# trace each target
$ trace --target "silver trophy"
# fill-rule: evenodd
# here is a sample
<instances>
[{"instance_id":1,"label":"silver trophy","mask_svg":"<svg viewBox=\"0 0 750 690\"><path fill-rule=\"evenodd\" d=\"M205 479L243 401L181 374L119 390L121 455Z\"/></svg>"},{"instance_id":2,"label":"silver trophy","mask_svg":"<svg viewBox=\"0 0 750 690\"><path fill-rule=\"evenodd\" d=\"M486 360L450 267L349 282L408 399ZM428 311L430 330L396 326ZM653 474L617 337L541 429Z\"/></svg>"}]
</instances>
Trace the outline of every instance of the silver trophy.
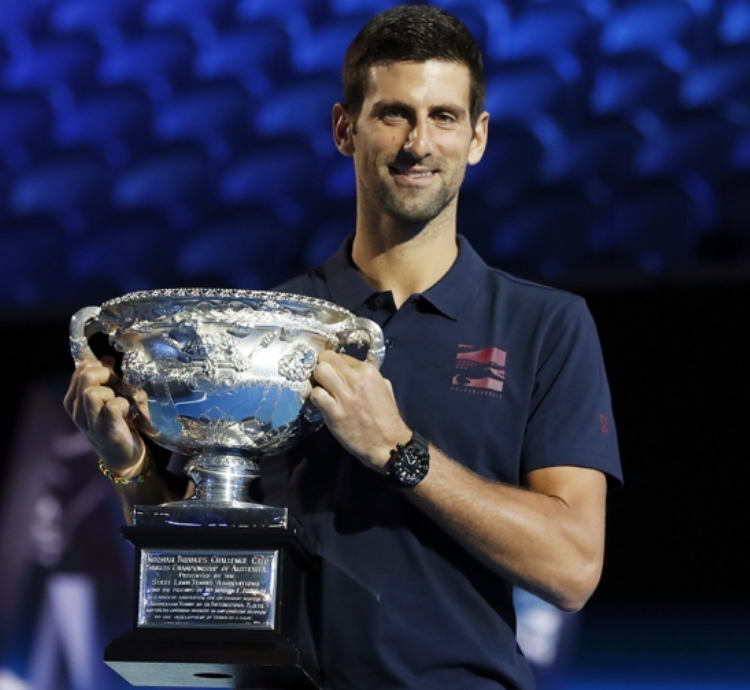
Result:
<instances>
[{"instance_id":1,"label":"silver trophy","mask_svg":"<svg viewBox=\"0 0 750 690\"><path fill-rule=\"evenodd\" d=\"M190 457L185 468L196 487L191 499L156 506L135 506L133 526L122 531L136 547L139 587L134 634L110 644L104 660L133 684L155 684L153 663L162 663L163 685L184 686L211 678L215 687L245 681L271 687L297 687L294 674L302 666L305 678L314 676L300 652L290 660L283 655L296 648L294 611L298 585L290 584L282 594L283 581L293 571L303 572L307 547L302 530L286 509L254 503L249 498L249 486L260 474L263 457L292 448L306 431L320 427L321 416L308 401L312 375L321 351L360 348L366 360L379 367L384 355L383 334L378 325L324 300L279 292L212 289L171 289L136 292L76 312L70 326L71 351L76 362L96 357L89 343L95 333L107 334L110 345L122 354L119 393L131 401L131 418L140 432L162 447ZM187 638L185 659L154 659L153 629L190 634L197 628L244 633L266 631L272 636L261 641L262 650L276 645L282 661L245 658L226 664L226 640L216 641L216 659L210 656L211 645L204 639L192 652Z\"/></svg>"},{"instance_id":2,"label":"silver trophy","mask_svg":"<svg viewBox=\"0 0 750 690\"><path fill-rule=\"evenodd\" d=\"M321 419L307 399L312 388L311 377L320 351L354 345L367 348L366 359L379 367L384 355L382 331L377 324L321 299L274 292L209 289L173 289L132 293L77 312L71 320L71 350L76 363L94 356L88 341L94 331L106 333L115 349L123 353L120 393L132 401L132 417L139 430L160 446L190 457L186 469L196 486L193 500L169 504L168 512L140 507L134 514L135 525L157 520L205 524L234 519L272 520L278 519L261 505L248 503L248 486L260 473L258 458L288 449L297 442L304 429L318 426ZM232 508L255 508L254 512L233 514Z\"/></svg>"}]
</instances>

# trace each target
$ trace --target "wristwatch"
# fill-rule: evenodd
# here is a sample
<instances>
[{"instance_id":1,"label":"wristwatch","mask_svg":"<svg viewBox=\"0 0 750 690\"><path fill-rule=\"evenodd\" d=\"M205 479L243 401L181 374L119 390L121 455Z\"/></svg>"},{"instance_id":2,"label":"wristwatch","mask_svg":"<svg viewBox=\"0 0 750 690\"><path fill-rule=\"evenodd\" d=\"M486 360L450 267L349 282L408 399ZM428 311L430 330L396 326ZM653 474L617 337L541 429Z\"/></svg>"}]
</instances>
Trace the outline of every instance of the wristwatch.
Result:
<instances>
[{"instance_id":1,"label":"wristwatch","mask_svg":"<svg viewBox=\"0 0 750 690\"><path fill-rule=\"evenodd\" d=\"M396 448L391 451L389 460L385 466L385 478L389 485L398 488L413 488L423 480L428 473L430 457L427 440L417 432L413 432L411 440L405 444L397 444Z\"/></svg>"}]
</instances>

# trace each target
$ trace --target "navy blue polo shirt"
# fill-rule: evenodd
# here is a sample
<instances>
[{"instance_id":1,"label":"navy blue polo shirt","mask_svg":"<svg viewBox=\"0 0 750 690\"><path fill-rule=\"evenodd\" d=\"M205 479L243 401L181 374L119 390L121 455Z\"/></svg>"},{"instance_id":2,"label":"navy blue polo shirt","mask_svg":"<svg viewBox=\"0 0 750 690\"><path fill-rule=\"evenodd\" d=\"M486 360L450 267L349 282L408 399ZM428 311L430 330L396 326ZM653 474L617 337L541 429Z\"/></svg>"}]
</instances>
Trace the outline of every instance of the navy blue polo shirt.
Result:
<instances>
[{"instance_id":1,"label":"navy blue polo shirt","mask_svg":"<svg viewBox=\"0 0 750 690\"><path fill-rule=\"evenodd\" d=\"M464 238L458 237L459 255L451 270L434 286L395 309L391 293L378 293L361 278L351 259L351 239L321 267L282 285L278 289L330 300L381 325L388 345L381 371L392 383L399 408L407 424L455 460L488 479L519 485L527 471L565 464L598 469L618 484L621 474L607 382L595 325L581 297L521 280L486 265ZM268 481L269 496L283 489L271 502L286 503L311 536L321 557L320 580L312 584L310 611L326 688L333 690L404 688L411 690L488 690L533 688L531 672L516 644L511 585L472 557L399 492L387 487L378 476L348 455L325 428L307 437L289 458L284 482Z\"/></svg>"}]
</instances>

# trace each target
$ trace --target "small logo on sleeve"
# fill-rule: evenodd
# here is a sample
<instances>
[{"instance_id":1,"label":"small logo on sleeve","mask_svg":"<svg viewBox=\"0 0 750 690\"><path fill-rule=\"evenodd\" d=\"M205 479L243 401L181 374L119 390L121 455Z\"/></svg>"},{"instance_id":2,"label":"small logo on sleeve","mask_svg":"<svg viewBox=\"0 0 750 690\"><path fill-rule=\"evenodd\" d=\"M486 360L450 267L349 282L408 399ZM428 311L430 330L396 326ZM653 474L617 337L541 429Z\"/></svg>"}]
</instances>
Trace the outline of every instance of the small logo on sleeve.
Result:
<instances>
[{"instance_id":1,"label":"small logo on sleeve","mask_svg":"<svg viewBox=\"0 0 750 690\"><path fill-rule=\"evenodd\" d=\"M452 390L456 392L463 392L501 398L505 382L506 352L497 348L491 347L480 349L467 345L459 345L459 351L456 356L455 365L455 373L452 379Z\"/></svg>"}]
</instances>

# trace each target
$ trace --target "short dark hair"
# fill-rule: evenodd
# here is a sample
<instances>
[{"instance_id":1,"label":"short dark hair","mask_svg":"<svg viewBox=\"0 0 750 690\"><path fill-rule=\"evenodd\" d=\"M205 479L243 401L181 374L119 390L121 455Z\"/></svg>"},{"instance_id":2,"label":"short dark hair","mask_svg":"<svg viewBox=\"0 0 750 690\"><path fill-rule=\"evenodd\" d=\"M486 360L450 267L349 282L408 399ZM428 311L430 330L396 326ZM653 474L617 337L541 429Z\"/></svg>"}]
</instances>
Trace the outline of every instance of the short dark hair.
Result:
<instances>
[{"instance_id":1,"label":"short dark hair","mask_svg":"<svg viewBox=\"0 0 750 690\"><path fill-rule=\"evenodd\" d=\"M486 86L481 51L473 35L459 19L440 8L422 5L400 5L387 10L377 15L362 28L349 47L345 57L343 72L344 106L354 120L359 116L367 90L369 68L378 65L387 65L399 62L425 62L429 60L443 60L465 65L470 71L470 115L473 126L484 109Z\"/></svg>"}]
</instances>

